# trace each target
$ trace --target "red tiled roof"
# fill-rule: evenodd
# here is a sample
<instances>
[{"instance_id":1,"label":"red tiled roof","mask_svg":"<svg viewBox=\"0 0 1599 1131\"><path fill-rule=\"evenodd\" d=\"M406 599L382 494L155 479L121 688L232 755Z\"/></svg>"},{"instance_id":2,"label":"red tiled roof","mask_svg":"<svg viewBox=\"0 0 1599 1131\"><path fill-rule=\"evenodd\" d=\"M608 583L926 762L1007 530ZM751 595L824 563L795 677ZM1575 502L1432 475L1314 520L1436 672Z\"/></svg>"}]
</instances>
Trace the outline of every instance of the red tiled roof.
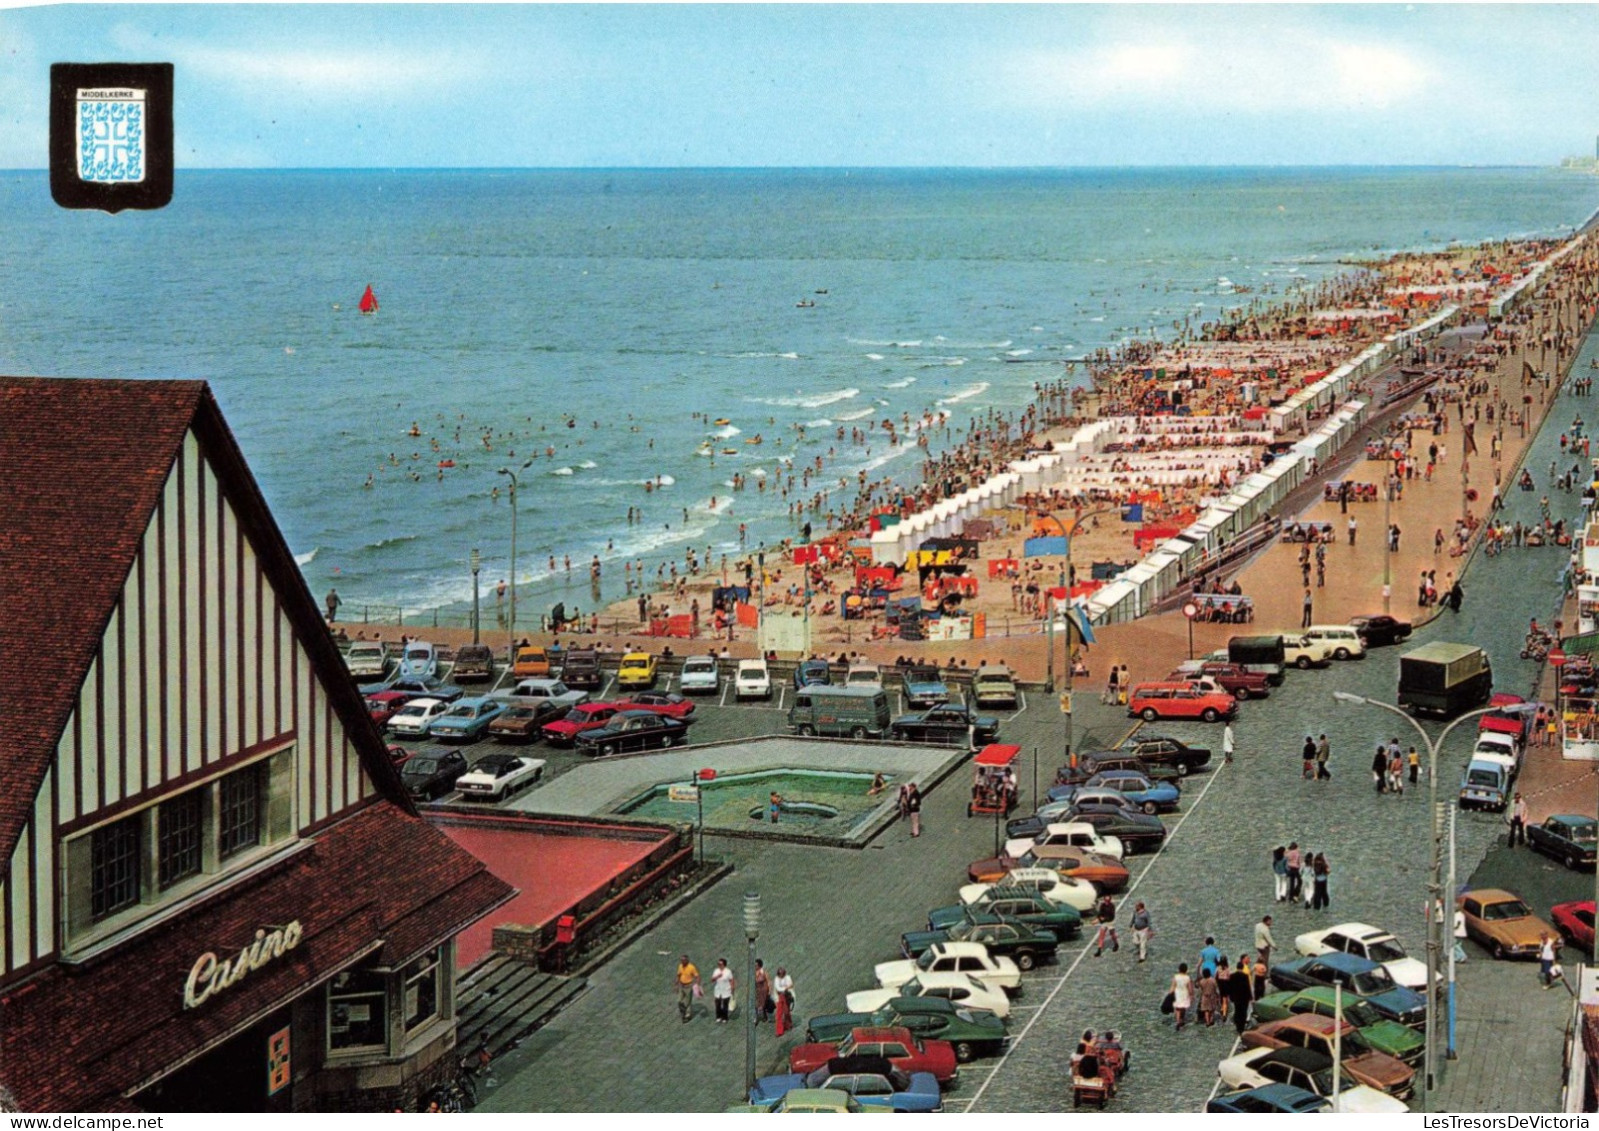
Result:
<instances>
[{"instance_id":1,"label":"red tiled roof","mask_svg":"<svg viewBox=\"0 0 1599 1131\"><path fill-rule=\"evenodd\" d=\"M481 862L441 837L421 819L379 802L319 832L312 846L262 879L223 892L81 969L55 965L0 998L0 1069L25 1111L98 1110L118 1105L127 1092L148 1084L183 1058L223 1040L262 1014L289 1002L346 966L375 941L384 941L383 963L401 964L512 897L512 888L488 874ZM305 931L300 945L193 1010L183 1009L183 988L193 962L205 951L229 959L263 927L299 919Z\"/></svg>"},{"instance_id":2,"label":"red tiled roof","mask_svg":"<svg viewBox=\"0 0 1599 1131\"><path fill-rule=\"evenodd\" d=\"M325 673L329 699L362 756L367 774L382 793L409 811L409 802L341 662L284 540L209 389L203 382L0 377L0 654L10 658L0 709L0 860L9 859L136 555L137 550L187 429L192 427L313 664Z\"/></svg>"}]
</instances>

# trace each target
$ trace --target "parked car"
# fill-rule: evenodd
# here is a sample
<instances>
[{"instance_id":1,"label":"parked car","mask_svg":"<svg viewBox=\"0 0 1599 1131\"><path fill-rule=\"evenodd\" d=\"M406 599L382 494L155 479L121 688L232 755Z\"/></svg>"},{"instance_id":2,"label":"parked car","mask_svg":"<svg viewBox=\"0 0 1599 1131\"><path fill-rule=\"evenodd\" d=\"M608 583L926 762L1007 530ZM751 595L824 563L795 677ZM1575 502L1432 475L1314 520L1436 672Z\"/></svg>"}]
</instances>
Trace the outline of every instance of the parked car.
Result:
<instances>
[{"instance_id":1,"label":"parked car","mask_svg":"<svg viewBox=\"0 0 1599 1131\"><path fill-rule=\"evenodd\" d=\"M1402 621L1388 615L1357 616L1350 618L1350 623L1359 635L1367 648L1396 645L1411 636L1412 626L1410 622Z\"/></svg>"},{"instance_id":2,"label":"parked car","mask_svg":"<svg viewBox=\"0 0 1599 1131\"><path fill-rule=\"evenodd\" d=\"M1199 720L1210 722L1233 718L1237 711L1237 702L1231 694L1206 687L1194 680L1137 683L1130 691L1127 704L1129 717L1141 717L1148 722L1162 718Z\"/></svg>"},{"instance_id":3,"label":"parked car","mask_svg":"<svg viewBox=\"0 0 1599 1131\"><path fill-rule=\"evenodd\" d=\"M1267 677L1263 674L1252 672L1238 664L1208 660L1190 660L1182 663L1166 678L1173 681L1208 679L1242 702L1252 698L1264 698L1269 695L1270 685Z\"/></svg>"},{"instance_id":4,"label":"parked car","mask_svg":"<svg viewBox=\"0 0 1599 1131\"><path fill-rule=\"evenodd\" d=\"M450 709L450 704L443 700L425 697L410 700L389 718L388 725L391 734L407 737L420 737L427 734L434 722Z\"/></svg>"},{"instance_id":5,"label":"parked car","mask_svg":"<svg viewBox=\"0 0 1599 1131\"><path fill-rule=\"evenodd\" d=\"M657 677L658 661L654 655L646 652L632 652L624 655L620 662L617 677L617 685L619 689L641 689L653 687Z\"/></svg>"},{"instance_id":6,"label":"parked car","mask_svg":"<svg viewBox=\"0 0 1599 1131\"><path fill-rule=\"evenodd\" d=\"M535 741L541 736L544 725L562 716L569 709L554 701L546 699L541 700L513 698L506 701L506 710L491 722L487 729L488 737L497 741L523 743Z\"/></svg>"},{"instance_id":7,"label":"parked car","mask_svg":"<svg viewBox=\"0 0 1599 1131\"><path fill-rule=\"evenodd\" d=\"M882 690L882 671L876 664L854 663L848 667L844 680L844 686L858 688L871 688L875 690Z\"/></svg>"},{"instance_id":8,"label":"parked car","mask_svg":"<svg viewBox=\"0 0 1599 1131\"><path fill-rule=\"evenodd\" d=\"M1295 940L1295 949L1300 955L1311 956L1334 952L1346 953L1369 959L1382 965L1397 984L1422 992L1426 985L1426 968L1423 962L1408 956L1402 944L1390 933L1362 923L1351 922L1299 935Z\"/></svg>"},{"instance_id":9,"label":"parked car","mask_svg":"<svg viewBox=\"0 0 1599 1131\"><path fill-rule=\"evenodd\" d=\"M958 890L958 897L965 906L975 904L989 889L1001 889L1036 897L1056 906L1068 907L1082 913L1092 908L1098 900L1097 890L1088 881L1047 868L1015 868L990 883L975 883L964 885Z\"/></svg>"},{"instance_id":10,"label":"parked car","mask_svg":"<svg viewBox=\"0 0 1599 1131\"><path fill-rule=\"evenodd\" d=\"M1015 868L1045 867L1091 882L1098 890L1114 892L1122 890L1129 881L1129 872L1119 860L1056 845L1030 850L1019 857L998 856L979 860L968 867L968 877L971 882L994 882Z\"/></svg>"},{"instance_id":11,"label":"parked car","mask_svg":"<svg viewBox=\"0 0 1599 1131\"><path fill-rule=\"evenodd\" d=\"M811 1017L806 1026L806 1040L811 1043L840 1040L856 1027L902 1026L924 1041L935 1039L946 1041L952 1046L959 1062L966 1063L980 1056L994 1055L1002 1051L1008 1038L1005 1021L990 1011L968 1008L935 996L903 997L893 997L870 1012L849 1012Z\"/></svg>"},{"instance_id":12,"label":"parked car","mask_svg":"<svg viewBox=\"0 0 1599 1131\"><path fill-rule=\"evenodd\" d=\"M1176 769L1180 775L1186 775L1202 768L1208 764L1211 758L1211 751L1207 748L1198 748L1166 736L1144 733L1135 736L1122 744L1121 752L1131 754L1147 762L1168 765Z\"/></svg>"},{"instance_id":13,"label":"parked car","mask_svg":"<svg viewBox=\"0 0 1599 1131\"><path fill-rule=\"evenodd\" d=\"M494 673L493 652L488 645L480 644L463 644L456 650L450 676L456 683L484 682L493 678Z\"/></svg>"},{"instance_id":14,"label":"parked car","mask_svg":"<svg viewBox=\"0 0 1599 1131\"><path fill-rule=\"evenodd\" d=\"M451 702L464 696L464 689L457 684L444 682L435 678L402 676L396 671L386 682L362 685L359 690L364 697L387 691L408 692L413 698L425 696Z\"/></svg>"},{"instance_id":15,"label":"parked car","mask_svg":"<svg viewBox=\"0 0 1599 1131\"><path fill-rule=\"evenodd\" d=\"M724 1109L725 1113L743 1114L756 1113L859 1113L878 1110L865 1108L852 1096L843 1091L827 1088L793 1088L773 1104L750 1104L734 1105Z\"/></svg>"},{"instance_id":16,"label":"parked car","mask_svg":"<svg viewBox=\"0 0 1599 1131\"><path fill-rule=\"evenodd\" d=\"M1311 1013L1332 1018L1341 1009L1344 1019L1358 1028L1366 1044L1413 1067L1423 1059L1426 1038L1418 1030L1385 1017L1366 1001L1353 993L1337 995L1331 987L1315 986L1307 989L1275 992L1253 1002L1253 1018L1256 1024L1280 1020L1296 1014Z\"/></svg>"},{"instance_id":17,"label":"parked car","mask_svg":"<svg viewBox=\"0 0 1599 1131\"><path fill-rule=\"evenodd\" d=\"M995 742L998 735L998 719L989 715L980 715L965 705L946 703L929 709L900 716L889 723L889 737L896 740L951 745L971 744L980 746Z\"/></svg>"},{"instance_id":18,"label":"parked car","mask_svg":"<svg viewBox=\"0 0 1599 1131\"><path fill-rule=\"evenodd\" d=\"M1159 817L1120 806L1114 808L1093 806L1076 801L1045 804L1033 817L1016 819L1006 823L1007 837L1021 837L1034 834L1049 823L1068 820L1090 824L1103 836L1113 836L1122 842L1124 857L1159 850L1168 832Z\"/></svg>"},{"instance_id":19,"label":"parked car","mask_svg":"<svg viewBox=\"0 0 1599 1131\"><path fill-rule=\"evenodd\" d=\"M541 645L522 644L516 647L511 669L512 677L523 678L529 677L548 678L551 674L551 662L549 652Z\"/></svg>"},{"instance_id":20,"label":"parked car","mask_svg":"<svg viewBox=\"0 0 1599 1131\"><path fill-rule=\"evenodd\" d=\"M845 1008L852 1013L871 1012L897 998L930 996L944 999L959 1007L970 1010L985 1010L1002 1019L1008 1016L1011 1008L1009 998L1003 989L989 986L962 972L928 972L919 974L896 989L876 988L846 994Z\"/></svg>"},{"instance_id":21,"label":"parked car","mask_svg":"<svg viewBox=\"0 0 1599 1131\"><path fill-rule=\"evenodd\" d=\"M1012 994L1019 993L1021 988L1019 963L1009 957L993 954L985 944L972 941L939 941L933 943L914 959L901 959L877 964L874 970L878 985L890 989L903 985L919 975L950 973L964 974L986 986Z\"/></svg>"},{"instance_id":22,"label":"parked car","mask_svg":"<svg viewBox=\"0 0 1599 1131\"><path fill-rule=\"evenodd\" d=\"M587 691L571 687L562 680L546 678L530 678L521 680L514 686L512 694L515 698L533 701L547 701L557 706L569 707L590 701L590 696Z\"/></svg>"},{"instance_id":23,"label":"parked car","mask_svg":"<svg viewBox=\"0 0 1599 1131\"><path fill-rule=\"evenodd\" d=\"M412 699L418 697L409 692L397 691L382 691L365 697L366 705L370 716L380 731L385 730L391 717Z\"/></svg>"},{"instance_id":24,"label":"parked car","mask_svg":"<svg viewBox=\"0 0 1599 1131\"><path fill-rule=\"evenodd\" d=\"M433 679L438 677L438 651L435 645L427 641L414 640L407 643L402 651L398 668L398 675L403 678Z\"/></svg>"},{"instance_id":25,"label":"parked car","mask_svg":"<svg viewBox=\"0 0 1599 1131\"><path fill-rule=\"evenodd\" d=\"M815 685L831 685L830 669L827 661L813 658L801 661L795 669L793 675L794 688L798 689Z\"/></svg>"},{"instance_id":26,"label":"parked car","mask_svg":"<svg viewBox=\"0 0 1599 1131\"><path fill-rule=\"evenodd\" d=\"M1338 986L1365 999L1382 1015L1410 1026L1419 1027L1425 1023L1426 999L1422 994L1398 985L1381 965L1365 958L1337 952L1313 957L1302 957L1272 966L1269 975L1270 982L1279 989L1294 990L1317 986Z\"/></svg>"},{"instance_id":27,"label":"parked car","mask_svg":"<svg viewBox=\"0 0 1599 1131\"><path fill-rule=\"evenodd\" d=\"M686 742L690 720L669 716L646 710L620 710L600 726L581 730L575 735L574 746L579 753L588 756L605 756L651 749L664 749Z\"/></svg>"},{"instance_id":28,"label":"parked car","mask_svg":"<svg viewBox=\"0 0 1599 1131\"><path fill-rule=\"evenodd\" d=\"M682 694L658 691L646 691L633 694L620 702L628 709L647 710L677 718L686 718L694 714L696 705Z\"/></svg>"},{"instance_id":29,"label":"parked car","mask_svg":"<svg viewBox=\"0 0 1599 1131\"><path fill-rule=\"evenodd\" d=\"M620 704L608 702L585 702L569 708L564 714L544 725L542 732L546 742L553 746L572 746L579 733L602 726L620 710L624 709Z\"/></svg>"},{"instance_id":30,"label":"parked car","mask_svg":"<svg viewBox=\"0 0 1599 1131\"><path fill-rule=\"evenodd\" d=\"M909 958L918 959L938 944L961 942L981 944L995 958L1010 958L1022 972L1032 969L1040 963L1054 961L1060 942L1054 931L1029 923L1004 919L989 912L969 916L945 928L907 932L902 935L901 950Z\"/></svg>"},{"instance_id":31,"label":"parked car","mask_svg":"<svg viewBox=\"0 0 1599 1131\"><path fill-rule=\"evenodd\" d=\"M916 666L909 669L903 678L906 705L913 710L924 709L940 705L949 701L949 693L938 668L929 666Z\"/></svg>"},{"instance_id":32,"label":"parked car","mask_svg":"<svg viewBox=\"0 0 1599 1131\"><path fill-rule=\"evenodd\" d=\"M1313 625L1303 630L1302 635L1313 643L1327 644L1332 650L1331 658L1335 661L1343 661L1364 659L1366 650L1365 645L1357 629L1351 624L1343 625Z\"/></svg>"},{"instance_id":33,"label":"parked car","mask_svg":"<svg viewBox=\"0 0 1599 1131\"><path fill-rule=\"evenodd\" d=\"M1284 664L1304 670L1314 667L1330 667L1336 648L1330 643L1316 641L1297 633L1284 633L1282 637L1284 650Z\"/></svg>"},{"instance_id":34,"label":"parked car","mask_svg":"<svg viewBox=\"0 0 1599 1131\"><path fill-rule=\"evenodd\" d=\"M1541 824L1532 825L1525 830L1528 847L1561 862L1569 870L1594 867L1599 838L1599 825L1593 817L1564 814L1547 817Z\"/></svg>"},{"instance_id":35,"label":"parked car","mask_svg":"<svg viewBox=\"0 0 1599 1131\"><path fill-rule=\"evenodd\" d=\"M1466 892L1458 901L1457 905L1463 913L1467 935L1484 947L1497 959L1517 957L1537 957L1545 935L1559 936L1552 925L1537 917L1526 903L1511 893L1498 889L1480 889Z\"/></svg>"},{"instance_id":36,"label":"parked car","mask_svg":"<svg viewBox=\"0 0 1599 1131\"><path fill-rule=\"evenodd\" d=\"M979 667L972 680L972 702L979 709L995 707L1015 708L1020 700L1014 677L1009 668L1003 664L984 664Z\"/></svg>"},{"instance_id":37,"label":"parked car","mask_svg":"<svg viewBox=\"0 0 1599 1131\"><path fill-rule=\"evenodd\" d=\"M393 743L388 743L386 749L392 764L397 767L401 766L413 756L415 752L405 746Z\"/></svg>"},{"instance_id":38,"label":"parked car","mask_svg":"<svg viewBox=\"0 0 1599 1131\"><path fill-rule=\"evenodd\" d=\"M570 688L593 691L603 687L604 677L597 652L594 648L572 648L565 656L561 671L561 680Z\"/></svg>"},{"instance_id":39,"label":"parked car","mask_svg":"<svg viewBox=\"0 0 1599 1131\"><path fill-rule=\"evenodd\" d=\"M1019 856L1030 848L1047 844L1066 844L1119 859L1124 857L1124 848L1119 838L1102 836L1094 826L1085 822L1056 822L1047 825L1032 837L1008 839L1004 845L1004 855Z\"/></svg>"},{"instance_id":40,"label":"parked car","mask_svg":"<svg viewBox=\"0 0 1599 1131\"><path fill-rule=\"evenodd\" d=\"M906 1026L863 1026L852 1029L842 1041L799 1044L788 1052L790 1072L807 1074L835 1057L872 1056L882 1057L903 1072L928 1072L942 1085L953 1084L958 1079L958 1061L953 1045L946 1040L919 1038Z\"/></svg>"},{"instance_id":41,"label":"parked car","mask_svg":"<svg viewBox=\"0 0 1599 1131\"><path fill-rule=\"evenodd\" d=\"M487 697L473 697L458 700L430 724L429 733L438 741L472 742L484 737L490 724L505 711L505 701Z\"/></svg>"},{"instance_id":42,"label":"parked car","mask_svg":"<svg viewBox=\"0 0 1599 1131\"><path fill-rule=\"evenodd\" d=\"M507 753L492 753L480 759L470 767L469 771L456 780L455 787L465 800L501 800L515 792L540 780L546 765L545 760Z\"/></svg>"},{"instance_id":43,"label":"parked car","mask_svg":"<svg viewBox=\"0 0 1599 1131\"><path fill-rule=\"evenodd\" d=\"M1589 899L1555 904L1551 909L1551 920L1562 938L1593 953L1595 926L1595 900Z\"/></svg>"},{"instance_id":44,"label":"parked car","mask_svg":"<svg viewBox=\"0 0 1599 1131\"><path fill-rule=\"evenodd\" d=\"M740 700L753 698L770 699L772 694L770 674L765 661L760 659L739 661L735 676L734 685L735 699Z\"/></svg>"},{"instance_id":45,"label":"parked car","mask_svg":"<svg viewBox=\"0 0 1599 1131\"><path fill-rule=\"evenodd\" d=\"M1244 1048L1304 1048L1321 1054L1331 1061L1336 1053L1340 1053L1345 1070L1364 1085L1400 1099L1407 1099L1413 1091L1414 1071L1399 1060L1366 1045L1354 1024L1314 1014L1301 1014L1259 1025L1241 1035Z\"/></svg>"},{"instance_id":46,"label":"parked car","mask_svg":"<svg viewBox=\"0 0 1599 1131\"><path fill-rule=\"evenodd\" d=\"M961 890L961 903L929 911L928 930L945 930L967 920L978 921L984 916L993 916L1050 931L1061 942L1079 936L1082 928L1082 913L1070 903L1052 901L1037 893L1018 887L1006 887L998 885L966 885Z\"/></svg>"},{"instance_id":47,"label":"parked car","mask_svg":"<svg viewBox=\"0 0 1599 1131\"><path fill-rule=\"evenodd\" d=\"M1330 1101L1316 1094L1291 1085L1274 1083L1220 1095L1208 1101L1205 1109L1206 1113L1239 1113L1272 1114L1313 1113L1324 1111L1331 1107Z\"/></svg>"},{"instance_id":48,"label":"parked car","mask_svg":"<svg viewBox=\"0 0 1599 1131\"><path fill-rule=\"evenodd\" d=\"M1081 797L1097 796L1113 791L1126 799L1130 806L1149 814L1175 810L1180 799L1180 790L1171 782L1153 782L1144 775L1126 771L1118 771L1096 775L1083 785L1059 785L1051 787L1046 795L1051 803L1061 802L1071 804Z\"/></svg>"},{"instance_id":49,"label":"parked car","mask_svg":"<svg viewBox=\"0 0 1599 1131\"><path fill-rule=\"evenodd\" d=\"M1330 1058L1303 1048L1253 1049L1221 1061L1218 1065L1218 1073L1225 1085L1234 1088L1251 1088L1273 1083L1284 1083L1329 1099L1333 1094L1333 1063ZM1409 1108L1401 1101L1358 1082L1345 1070L1340 1080L1333 1111L1341 1113L1376 1114L1405 1113Z\"/></svg>"},{"instance_id":50,"label":"parked car","mask_svg":"<svg viewBox=\"0 0 1599 1131\"><path fill-rule=\"evenodd\" d=\"M446 748L427 748L412 756L400 769L401 782L411 797L418 800L429 801L451 792L456 782L469 768L466 758L460 751Z\"/></svg>"},{"instance_id":51,"label":"parked car","mask_svg":"<svg viewBox=\"0 0 1599 1131\"><path fill-rule=\"evenodd\" d=\"M390 661L390 657L386 641L352 641L344 657L348 672L354 678L381 678L387 672Z\"/></svg>"},{"instance_id":52,"label":"parked car","mask_svg":"<svg viewBox=\"0 0 1599 1131\"><path fill-rule=\"evenodd\" d=\"M684 695L697 694L709 694L714 695L720 690L720 675L716 658L709 655L685 657L679 676L679 689Z\"/></svg>"},{"instance_id":53,"label":"parked car","mask_svg":"<svg viewBox=\"0 0 1599 1131\"><path fill-rule=\"evenodd\" d=\"M758 1108L773 1106L788 1093L797 1089L824 1089L843 1092L853 1097L860 1106L899 1112L934 1112L942 1110L941 1090L935 1076L926 1072L904 1073L882 1057L835 1057L825 1065L806 1074L793 1073L758 1078L750 1092L750 1103Z\"/></svg>"},{"instance_id":54,"label":"parked car","mask_svg":"<svg viewBox=\"0 0 1599 1131\"><path fill-rule=\"evenodd\" d=\"M1057 768L1054 785L1084 784L1097 773L1113 771L1128 771L1141 773L1155 781L1175 781L1181 776L1173 766L1149 761L1118 751L1096 751L1080 754L1075 761Z\"/></svg>"}]
</instances>

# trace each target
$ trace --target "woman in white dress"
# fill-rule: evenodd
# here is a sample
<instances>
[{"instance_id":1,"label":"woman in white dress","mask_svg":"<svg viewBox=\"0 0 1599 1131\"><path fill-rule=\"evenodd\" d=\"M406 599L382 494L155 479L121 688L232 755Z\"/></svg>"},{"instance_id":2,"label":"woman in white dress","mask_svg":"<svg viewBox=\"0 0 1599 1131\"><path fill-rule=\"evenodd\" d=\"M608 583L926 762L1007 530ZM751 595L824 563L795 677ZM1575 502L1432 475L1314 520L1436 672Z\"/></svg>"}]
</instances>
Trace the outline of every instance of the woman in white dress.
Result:
<instances>
[{"instance_id":1,"label":"woman in white dress","mask_svg":"<svg viewBox=\"0 0 1599 1131\"><path fill-rule=\"evenodd\" d=\"M1173 1010L1178 1032L1185 1027L1189 1010L1193 1007L1193 982L1188 972L1188 966L1185 962L1179 964L1177 972L1173 977L1170 989L1173 996Z\"/></svg>"}]
</instances>

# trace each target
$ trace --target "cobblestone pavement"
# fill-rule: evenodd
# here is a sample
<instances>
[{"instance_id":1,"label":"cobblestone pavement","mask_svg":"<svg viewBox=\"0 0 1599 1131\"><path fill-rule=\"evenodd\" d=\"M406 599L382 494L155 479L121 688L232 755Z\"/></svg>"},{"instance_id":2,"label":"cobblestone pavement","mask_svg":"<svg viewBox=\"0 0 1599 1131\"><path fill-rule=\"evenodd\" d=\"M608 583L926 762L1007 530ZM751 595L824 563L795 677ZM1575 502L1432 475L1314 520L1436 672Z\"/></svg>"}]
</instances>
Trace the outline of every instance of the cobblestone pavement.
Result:
<instances>
[{"instance_id":1,"label":"cobblestone pavement","mask_svg":"<svg viewBox=\"0 0 1599 1131\"><path fill-rule=\"evenodd\" d=\"M1334 689L1392 702L1400 647L1321 672L1293 672L1269 700L1244 705L1237 726L1238 760L1188 780L1166 849L1155 857L1134 857L1131 898L1147 901L1157 929L1150 961L1139 966L1129 947L1095 959L1078 942L1062 948L1059 964L1030 973L1010 1026L1016 1037L1004 1060L969 1065L947 1103L953 1110L1055 1111L1070 1105L1065 1058L1083 1028L1118 1027L1133 1051L1133 1068L1113 1111L1196 1110L1203 1105L1233 1044L1232 1027L1174 1032L1156 1008L1178 960L1194 962L1207 934L1233 959L1249 946L1259 916L1274 912L1278 953L1287 956L1302 931L1354 919L1386 928L1419 953L1428 854L1426 788L1381 797L1373 791L1368 762L1376 742L1395 736L1407 747L1416 737L1409 724L1371 708L1335 704ZM965 818L966 776L959 772L929 795L921 840L896 822L863 851L711 839L711 852L732 860L736 873L631 946L593 976L588 994L498 1064L483 1106L492 1111L713 1111L738 1101L743 1087L743 1034L739 1025L716 1026L703 1011L687 1026L674 1019L671 981L676 954L687 951L705 971L719 955L744 969L740 905L745 890L763 894L761 954L770 969L783 964L796 976L800 1017L840 1010L844 993L870 985L872 964L895 954L900 932L921 926L928 908L951 902L969 861L992 852L996 832L989 820ZM1549 1110L1558 1096L1560 993L1529 993L1536 966L1492 962L1476 953L1461 973L1460 1060L1447 1067L1432 1106L1457 1110ZM1518 655L1525 622L1559 607L1560 552L1531 550L1478 559L1466 580L1466 606L1416 633L1412 645L1439 639L1478 642L1491 653L1500 689L1527 693L1539 670ZM1333 872L1329 914L1271 902L1270 849L1291 840L1328 856ZM1543 914L1554 899L1586 893L1593 878L1568 876L1540 857L1502 851L1490 855L1482 875L1526 895ZM1023 744L1022 788L1029 799L1035 748L1043 788L1060 760L1062 722L1052 703L1037 701L1002 727L1003 739ZM1458 827L1460 875L1471 875L1505 830L1498 816L1462 813ZM1126 733L1124 712L1077 696L1079 747ZM1333 748L1331 783L1302 781L1297 753L1305 735L1326 732ZM1452 800L1469 745L1466 726L1453 736L1439 763L1439 799ZM758 1072L776 1071L800 1033L777 1040L768 1028L760 1033ZM1219 749L1220 727L1157 724L1148 728ZM1557 427L1538 438L1528 464L1543 468L1557 454ZM1538 496L1510 492L1511 518L1534 518ZM1497 1069L1525 1054L1550 1071ZM1551 495L1557 514L1576 516L1576 496ZM741 720L705 726L706 739Z\"/></svg>"}]
</instances>

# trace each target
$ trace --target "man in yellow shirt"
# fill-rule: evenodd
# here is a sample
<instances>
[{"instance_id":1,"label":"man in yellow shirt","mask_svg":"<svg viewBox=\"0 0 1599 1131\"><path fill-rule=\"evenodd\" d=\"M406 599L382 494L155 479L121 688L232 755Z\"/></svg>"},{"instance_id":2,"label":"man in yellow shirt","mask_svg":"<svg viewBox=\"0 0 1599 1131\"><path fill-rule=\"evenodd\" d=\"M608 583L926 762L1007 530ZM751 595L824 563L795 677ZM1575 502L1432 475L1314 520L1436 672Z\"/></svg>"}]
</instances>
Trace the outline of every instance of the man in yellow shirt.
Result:
<instances>
[{"instance_id":1,"label":"man in yellow shirt","mask_svg":"<svg viewBox=\"0 0 1599 1131\"><path fill-rule=\"evenodd\" d=\"M679 1013L683 1022L687 1023L691 1019L694 990L700 985L700 973L687 954L682 954L678 965L675 980Z\"/></svg>"}]
</instances>

